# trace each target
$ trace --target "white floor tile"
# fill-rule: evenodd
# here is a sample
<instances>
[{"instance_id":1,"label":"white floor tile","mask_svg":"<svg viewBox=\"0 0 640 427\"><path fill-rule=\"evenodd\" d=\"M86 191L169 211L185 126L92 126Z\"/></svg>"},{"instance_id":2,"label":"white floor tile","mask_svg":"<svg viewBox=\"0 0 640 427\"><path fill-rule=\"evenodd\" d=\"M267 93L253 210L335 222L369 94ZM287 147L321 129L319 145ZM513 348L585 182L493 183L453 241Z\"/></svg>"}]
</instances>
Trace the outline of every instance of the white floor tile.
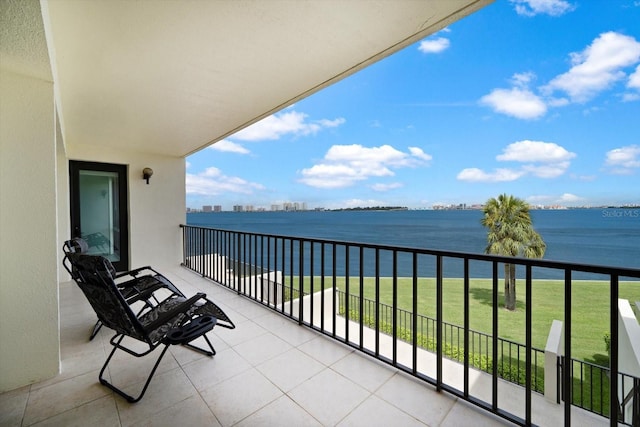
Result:
<instances>
[{"instance_id":1,"label":"white floor tile","mask_svg":"<svg viewBox=\"0 0 640 427\"><path fill-rule=\"evenodd\" d=\"M356 427L360 426L375 427L399 426L406 427L425 427L425 424L414 418L375 396L372 396L367 399L337 425L340 427ZM472 423L463 425L476 425Z\"/></svg>"},{"instance_id":2,"label":"white floor tile","mask_svg":"<svg viewBox=\"0 0 640 427\"><path fill-rule=\"evenodd\" d=\"M207 389L201 392L202 397L211 409L213 413L223 426L230 426L259 410L283 395L281 391L256 370L252 369Z\"/></svg>"},{"instance_id":3,"label":"white floor tile","mask_svg":"<svg viewBox=\"0 0 640 427\"><path fill-rule=\"evenodd\" d=\"M290 391L289 396L299 405L324 425L335 425L366 399L370 395L367 391L334 371L327 369Z\"/></svg>"},{"instance_id":4,"label":"white floor tile","mask_svg":"<svg viewBox=\"0 0 640 427\"><path fill-rule=\"evenodd\" d=\"M318 373L326 367L304 353L296 349L291 349L286 352L258 366L257 369L267 377L272 382L282 390L286 392L299 385Z\"/></svg>"}]
</instances>

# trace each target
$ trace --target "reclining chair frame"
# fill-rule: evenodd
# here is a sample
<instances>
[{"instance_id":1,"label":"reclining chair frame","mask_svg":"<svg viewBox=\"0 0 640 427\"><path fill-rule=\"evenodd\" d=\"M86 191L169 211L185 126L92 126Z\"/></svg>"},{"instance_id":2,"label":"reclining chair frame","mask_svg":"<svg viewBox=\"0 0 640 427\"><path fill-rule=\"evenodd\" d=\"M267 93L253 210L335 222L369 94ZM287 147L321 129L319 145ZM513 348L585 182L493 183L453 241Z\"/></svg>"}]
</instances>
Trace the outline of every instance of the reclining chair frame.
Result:
<instances>
[{"instance_id":1,"label":"reclining chair frame","mask_svg":"<svg viewBox=\"0 0 640 427\"><path fill-rule=\"evenodd\" d=\"M65 255L65 266L70 265L73 272L74 279L89 301L102 324L116 331L110 342L113 348L99 373L99 381L131 403L138 402L144 395L154 374L170 345L182 345L211 357L215 355L216 351L206 334L216 326L232 329L236 326L219 307L208 299L204 293L199 293L188 299L162 276L171 286L158 286L154 291L148 290L133 295L126 299L113 279L111 263L105 257L70 252ZM143 357L152 352L160 345L164 346L142 388L137 397L131 396L105 379L104 374L115 353L119 349L135 357ZM127 336L147 344L149 348L141 353L124 346L123 341ZM141 301L144 307L137 315L132 312L131 304ZM196 346L191 342L202 336L209 349ZM169 296L159 301L154 292L160 289L169 292ZM153 305L146 302L150 298L154 298L159 304Z\"/></svg>"}]
</instances>

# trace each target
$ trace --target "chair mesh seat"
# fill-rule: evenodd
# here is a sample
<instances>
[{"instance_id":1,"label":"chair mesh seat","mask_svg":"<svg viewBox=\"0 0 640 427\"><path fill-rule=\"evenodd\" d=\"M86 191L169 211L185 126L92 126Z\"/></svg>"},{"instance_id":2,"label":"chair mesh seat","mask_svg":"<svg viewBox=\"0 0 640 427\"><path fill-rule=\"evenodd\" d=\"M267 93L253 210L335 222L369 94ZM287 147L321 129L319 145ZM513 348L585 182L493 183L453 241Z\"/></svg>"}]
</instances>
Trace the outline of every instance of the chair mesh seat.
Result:
<instances>
[{"instance_id":1,"label":"chair mesh seat","mask_svg":"<svg viewBox=\"0 0 640 427\"><path fill-rule=\"evenodd\" d=\"M140 323L146 328L148 325L167 313L173 310L182 303L186 302L186 298L180 296L176 296L166 299L153 309L142 315L139 319ZM166 334L170 330L182 325L185 320L191 317L190 312L195 310L195 308L191 308L191 309L183 313L177 315L161 325L151 330L148 334L150 340L154 343L159 342Z\"/></svg>"}]
</instances>

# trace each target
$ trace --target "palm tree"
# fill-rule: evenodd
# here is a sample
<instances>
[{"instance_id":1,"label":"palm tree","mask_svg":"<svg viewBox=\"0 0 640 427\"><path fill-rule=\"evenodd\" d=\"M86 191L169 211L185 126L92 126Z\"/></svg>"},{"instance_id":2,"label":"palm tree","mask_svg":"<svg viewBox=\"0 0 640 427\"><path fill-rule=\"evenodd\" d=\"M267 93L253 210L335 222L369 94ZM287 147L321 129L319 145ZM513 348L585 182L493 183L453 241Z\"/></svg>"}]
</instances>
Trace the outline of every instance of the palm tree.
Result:
<instances>
[{"instance_id":1,"label":"palm tree","mask_svg":"<svg viewBox=\"0 0 640 427\"><path fill-rule=\"evenodd\" d=\"M542 258L546 249L546 245L539 234L534 230L529 211L529 205L523 200L510 195L502 194L496 199L491 197L484 206L484 215L481 221L482 225L488 228L488 244L485 250L486 253L507 256L523 256L529 258ZM505 308L513 312L516 307L516 272L515 264L505 263Z\"/></svg>"}]
</instances>

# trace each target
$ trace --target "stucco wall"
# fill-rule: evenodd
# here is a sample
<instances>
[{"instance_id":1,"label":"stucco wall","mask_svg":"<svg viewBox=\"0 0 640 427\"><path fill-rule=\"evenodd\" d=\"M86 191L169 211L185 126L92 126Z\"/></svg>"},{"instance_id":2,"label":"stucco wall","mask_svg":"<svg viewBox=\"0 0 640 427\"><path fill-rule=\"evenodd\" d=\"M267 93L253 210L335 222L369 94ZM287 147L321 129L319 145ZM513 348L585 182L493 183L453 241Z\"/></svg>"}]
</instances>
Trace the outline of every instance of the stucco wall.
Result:
<instances>
[{"instance_id":1,"label":"stucco wall","mask_svg":"<svg viewBox=\"0 0 640 427\"><path fill-rule=\"evenodd\" d=\"M132 151L104 149L90 145L76 144L66 141L68 159L76 160L122 164L128 165L130 256L130 264L132 268L144 265L150 265L160 268L164 266L175 266L181 262L181 230L178 226L186 221L185 196L185 160L181 157L173 157ZM142 178L142 170L146 167L152 168L154 173L148 185ZM68 205L64 214L69 216Z\"/></svg>"},{"instance_id":2,"label":"stucco wall","mask_svg":"<svg viewBox=\"0 0 640 427\"><path fill-rule=\"evenodd\" d=\"M0 308L0 392L9 390L56 375L59 370L59 335L57 270L56 175L55 128L53 86L50 82L0 69Z\"/></svg>"},{"instance_id":3,"label":"stucco wall","mask_svg":"<svg viewBox=\"0 0 640 427\"><path fill-rule=\"evenodd\" d=\"M70 235L70 218L69 205L70 201L69 192L69 173L68 162L59 123L56 119L56 154L57 176L57 189L58 193L57 202L58 218L57 216L58 232L58 240L57 245L59 262L61 263L64 254L62 248L64 241L68 240ZM64 268L59 268L59 276L58 278L60 282L71 280L70 276Z\"/></svg>"}]
</instances>

